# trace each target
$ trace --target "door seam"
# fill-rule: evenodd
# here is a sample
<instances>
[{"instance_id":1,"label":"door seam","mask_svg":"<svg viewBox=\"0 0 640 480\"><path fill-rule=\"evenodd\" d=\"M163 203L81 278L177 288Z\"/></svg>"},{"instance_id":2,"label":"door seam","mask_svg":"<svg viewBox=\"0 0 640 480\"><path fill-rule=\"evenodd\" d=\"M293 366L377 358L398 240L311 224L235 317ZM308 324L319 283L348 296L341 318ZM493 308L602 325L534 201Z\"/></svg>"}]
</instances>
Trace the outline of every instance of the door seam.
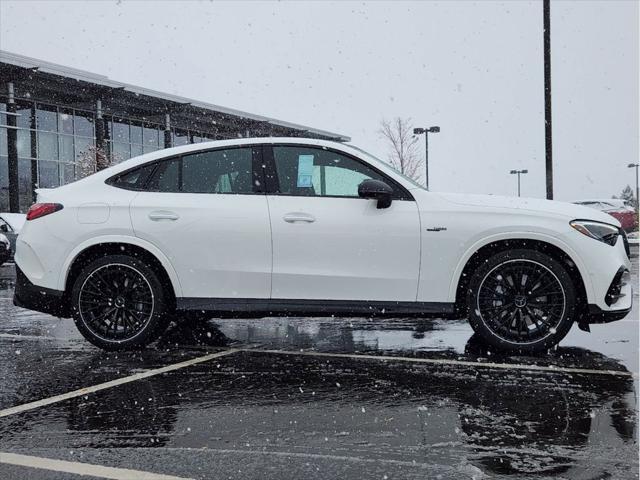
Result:
<instances>
[{"instance_id":1,"label":"door seam","mask_svg":"<svg viewBox=\"0 0 640 480\"><path fill-rule=\"evenodd\" d=\"M270 301L273 297L273 274L274 256L273 237L272 218L270 210L269 195L265 194L264 196L266 200L268 217L269 219L269 232L271 251L270 280L269 285L270 287L269 298Z\"/></svg>"}]
</instances>

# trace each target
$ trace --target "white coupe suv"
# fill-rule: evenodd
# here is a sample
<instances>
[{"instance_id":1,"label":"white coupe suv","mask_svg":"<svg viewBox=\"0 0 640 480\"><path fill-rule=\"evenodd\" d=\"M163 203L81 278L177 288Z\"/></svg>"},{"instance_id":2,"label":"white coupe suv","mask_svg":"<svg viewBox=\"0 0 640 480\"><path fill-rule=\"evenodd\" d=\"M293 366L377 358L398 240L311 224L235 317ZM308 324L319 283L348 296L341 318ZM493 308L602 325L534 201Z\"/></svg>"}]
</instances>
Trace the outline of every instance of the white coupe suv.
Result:
<instances>
[{"instance_id":1,"label":"white coupe suv","mask_svg":"<svg viewBox=\"0 0 640 480\"><path fill-rule=\"evenodd\" d=\"M281 315L467 317L476 333L492 346L520 353L545 350L562 340L574 322L587 331L589 323L618 320L630 312L632 299L628 245L618 222L609 215L578 205L542 200L429 192L368 153L347 144L299 138L257 138L202 143L164 150L137 157L60 188L38 191L38 202L31 207L17 242L15 305L74 319L78 328L90 342L105 349L134 348L150 343L162 333L168 322L196 314L206 317L259 317Z\"/></svg>"}]
</instances>

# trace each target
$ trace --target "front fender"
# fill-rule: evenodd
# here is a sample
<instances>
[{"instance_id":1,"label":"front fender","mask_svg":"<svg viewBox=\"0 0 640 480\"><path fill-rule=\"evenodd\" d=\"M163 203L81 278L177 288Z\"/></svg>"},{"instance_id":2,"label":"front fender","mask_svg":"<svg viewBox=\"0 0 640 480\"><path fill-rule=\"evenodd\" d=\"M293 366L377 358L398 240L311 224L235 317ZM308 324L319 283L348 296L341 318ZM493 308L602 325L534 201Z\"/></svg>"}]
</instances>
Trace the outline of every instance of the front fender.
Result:
<instances>
[{"instance_id":1,"label":"front fender","mask_svg":"<svg viewBox=\"0 0 640 480\"><path fill-rule=\"evenodd\" d=\"M514 232L504 232L486 236L472 244L465 252L456 265L450 284L448 297L450 302L455 302L458 285L464 268L473 255L481 248L495 242L509 240L535 240L544 242L552 245L562 250L575 264L583 280L587 298L591 302L594 297L593 287L587 267L576 252L566 243L557 237L543 233L528 231L518 231Z\"/></svg>"}]
</instances>

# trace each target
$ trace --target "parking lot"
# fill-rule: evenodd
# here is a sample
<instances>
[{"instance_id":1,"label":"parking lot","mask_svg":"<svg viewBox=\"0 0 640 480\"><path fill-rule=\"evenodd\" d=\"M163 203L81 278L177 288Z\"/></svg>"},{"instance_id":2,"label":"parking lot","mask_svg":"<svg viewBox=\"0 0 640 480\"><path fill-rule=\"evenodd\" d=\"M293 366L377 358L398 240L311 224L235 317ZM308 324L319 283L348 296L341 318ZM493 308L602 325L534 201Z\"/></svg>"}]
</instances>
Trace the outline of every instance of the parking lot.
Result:
<instances>
[{"instance_id":1,"label":"parking lot","mask_svg":"<svg viewBox=\"0 0 640 480\"><path fill-rule=\"evenodd\" d=\"M13 267L0 267L0 478L7 479L128 478L166 479L271 478L537 478L637 478L638 298L635 292L634 309L624 321L593 326L590 334L574 328L556 351L537 357L504 356L484 350L465 321L283 318L256 320L218 320L192 328L179 324L172 326L161 342L142 352L110 354L96 349L82 339L71 322L13 307ZM634 256L634 283L638 284L638 257Z\"/></svg>"}]
</instances>

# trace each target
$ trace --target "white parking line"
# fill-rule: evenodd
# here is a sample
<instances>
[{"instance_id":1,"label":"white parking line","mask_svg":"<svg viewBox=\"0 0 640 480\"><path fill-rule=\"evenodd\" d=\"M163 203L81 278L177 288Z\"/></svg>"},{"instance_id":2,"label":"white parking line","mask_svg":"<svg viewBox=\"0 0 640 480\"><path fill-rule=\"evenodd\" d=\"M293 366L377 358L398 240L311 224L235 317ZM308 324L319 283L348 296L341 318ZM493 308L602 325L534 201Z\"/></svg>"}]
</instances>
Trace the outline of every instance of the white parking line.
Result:
<instances>
[{"instance_id":1,"label":"white parking line","mask_svg":"<svg viewBox=\"0 0 640 480\"><path fill-rule=\"evenodd\" d=\"M55 339L55 337L47 336L26 335L16 334L0 333L0 338L5 338L18 340L22 339L29 340L40 340L44 339L49 340Z\"/></svg>"},{"instance_id":2,"label":"white parking line","mask_svg":"<svg viewBox=\"0 0 640 480\"><path fill-rule=\"evenodd\" d=\"M120 480L194 480L184 477L180 477L137 470L109 467L85 463L73 462L40 457L9 453L0 452L0 463L66 473L84 476L89 476L107 479Z\"/></svg>"},{"instance_id":3,"label":"white parking line","mask_svg":"<svg viewBox=\"0 0 640 480\"><path fill-rule=\"evenodd\" d=\"M361 359L394 362L407 362L427 364L442 365L471 366L469 367L480 368L515 370L538 371L552 373L571 373L633 377L638 376L628 371L588 369L568 367L531 365L525 364L515 364L484 362L467 361L447 359L437 359L391 356L366 355L356 354L346 354L310 351L295 351L260 349L247 349L241 348L237 350L245 352L254 352L271 354L292 355L355 359Z\"/></svg>"},{"instance_id":4,"label":"white parking line","mask_svg":"<svg viewBox=\"0 0 640 480\"><path fill-rule=\"evenodd\" d=\"M181 369L193 365L238 352L238 349L229 349L224 351L206 355L182 362L155 369L149 370L132 375L107 382L79 389L63 394L1 410L0 411L0 418L34 409L59 402L121 385L143 379Z\"/></svg>"}]
</instances>

